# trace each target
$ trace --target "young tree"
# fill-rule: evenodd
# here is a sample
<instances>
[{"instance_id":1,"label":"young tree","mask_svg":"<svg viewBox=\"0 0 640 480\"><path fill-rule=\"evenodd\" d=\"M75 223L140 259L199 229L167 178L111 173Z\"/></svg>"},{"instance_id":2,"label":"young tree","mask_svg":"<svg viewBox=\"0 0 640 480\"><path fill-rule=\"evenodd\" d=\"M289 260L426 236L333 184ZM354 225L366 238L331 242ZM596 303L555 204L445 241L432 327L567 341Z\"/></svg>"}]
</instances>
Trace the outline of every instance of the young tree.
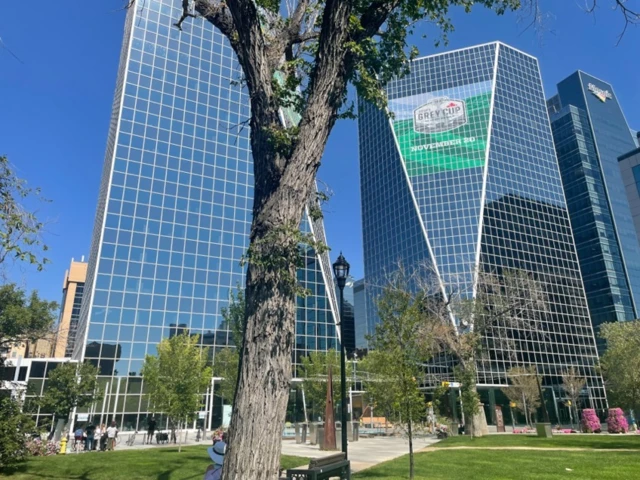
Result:
<instances>
[{"instance_id":1,"label":"young tree","mask_svg":"<svg viewBox=\"0 0 640 480\"><path fill-rule=\"evenodd\" d=\"M453 356L459 374L469 385L462 384L462 390L470 396L477 394L475 369L481 366L486 370L490 369L491 351L499 351L512 360L516 360L517 341L541 340L544 335L541 323L547 309L546 296L540 283L529 273L519 270L503 270L499 273L480 272L462 277L449 279L443 286L431 268L427 266L416 270L412 275L424 295L423 307L425 327L431 334L425 338L435 339L442 350ZM487 427L483 410L469 404L465 407L476 411L464 419L476 437L486 433ZM475 295L468 295L469 281L474 281Z\"/></svg>"},{"instance_id":2,"label":"young tree","mask_svg":"<svg viewBox=\"0 0 640 480\"><path fill-rule=\"evenodd\" d=\"M303 387L307 404L310 405L313 412L324 413L326 404L326 397L328 373L330 366L333 372L340 372L340 353L333 349L325 352L313 352L301 359L301 364L298 368L298 374L303 380ZM336 374L333 377L333 404L337 406L340 402L340 375ZM346 367L347 388L349 387L351 375L351 365L347 364Z\"/></svg>"},{"instance_id":3,"label":"young tree","mask_svg":"<svg viewBox=\"0 0 640 480\"><path fill-rule=\"evenodd\" d=\"M403 427L408 437L409 447L410 478L414 479L414 463L413 440L416 427L426 416L426 405L425 398L419 388L425 377L424 362L428 360L431 352L425 346L423 325L422 296L420 292L412 294L406 283L406 278L402 271L393 277L377 300L377 310L380 321L376 326L375 332L369 339L369 344L372 349L361 362L359 370L364 373L366 389L375 400L377 407L393 415L391 419L396 425Z\"/></svg>"},{"instance_id":4,"label":"young tree","mask_svg":"<svg viewBox=\"0 0 640 480\"><path fill-rule=\"evenodd\" d=\"M27 453L26 444L28 436L25 434L35 429L35 425L30 416L22 412L21 405L17 400L5 397L0 397L0 473L12 467L24 460Z\"/></svg>"},{"instance_id":5,"label":"young tree","mask_svg":"<svg viewBox=\"0 0 640 480\"><path fill-rule=\"evenodd\" d=\"M477 382L475 366L468 364L465 369L461 366L455 367L454 371L456 380L460 383L460 393L461 407L466 419L471 419L465 421L465 427L467 432L472 438L476 434L475 430L476 422L473 420L479 415L481 407L480 398L476 386Z\"/></svg>"},{"instance_id":6,"label":"young tree","mask_svg":"<svg viewBox=\"0 0 640 480\"><path fill-rule=\"evenodd\" d=\"M157 356L146 356L142 371L145 387L156 411L165 413L168 417L171 425L179 430L184 423L194 419L200 408L202 397L211 380L212 374L211 368L207 366L208 358L208 349L199 347L199 335L190 336L184 333L170 338L163 339L157 347ZM182 436L179 432L179 451L181 451Z\"/></svg>"},{"instance_id":7,"label":"young tree","mask_svg":"<svg viewBox=\"0 0 640 480\"><path fill-rule=\"evenodd\" d=\"M577 421L579 421L578 410L578 402L582 391L586 383L585 378L581 377L578 372L573 366L563 373L562 378L563 381L562 388L571 403L570 409L574 413L573 417Z\"/></svg>"},{"instance_id":8,"label":"young tree","mask_svg":"<svg viewBox=\"0 0 640 480\"><path fill-rule=\"evenodd\" d=\"M29 295L14 284L7 284L0 287L0 351L27 342L42 338L50 331L56 317L55 313L58 307L57 302L49 302L40 298L35 290ZM0 369L4 359L0 357Z\"/></svg>"},{"instance_id":9,"label":"young tree","mask_svg":"<svg viewBox=\"0 0 640 480\"><path fill-rule=\"evenodd\" d=\"M630 322L620 322L608 323L601 326L600 335L606 342L606 350L601 359L601 365L610 404L628 410L633 410L636 416L640 410L640 319Z\"/></svg>"},{"instance_id":10,"label":"young tree","mask_svg":"<svg viewBox=\"0 0 640 480\"><path fill-rule=\"evenodd\" d=\"M0 156L0 268L4 276L7 263L13 260L24 261L37 266L37 270L42 270L44 265L50 261L42 254L48 250L47 245L43 243L42 235L45 224L37 218L37 211L30 211L23 205L22 201L29 200L46 201L42 196L39 188L29 187L26 180L19 178L6 156Z\"/></svg>"},{"instance_id":11,"label":"young tree","mask_svg":"<svg viewBox=\"0 0 640 480\"><path fill-rule=\"evenodd\" d=\"M233 404L236 390L238 374L239 358L237 348L227 347L216 352L213 365L213 375L220 378L218 393L228 404Z\"/></svg>"},{"instance_id":12,"label":"young tree","mask_svg":"<svg viewBox=\"0 0 640 480\"><path fill-rule=\"evenodd\" d=\"M221 312L225 325L230 331L234 347L229 346L222 349L215 354L213 368L213 374L218 377L223 378L220 382L219 392L222 398L231 404L233 404L237 386L239 362L239 355L238 351L242 348L242 344L244 337L245 313L245 307L244 292L238 287L235 296L232 292L228 307L222 308Z\"/></svg>"},{"instance_id":13,"label":"young tree","mask_svg":"<svg viewBox=\"0 0 640 480\"><path fill-rule=\"evenodd\" d=\"M536 377L536 372L535 367L515 367L510 369L507 373L508 378L511 383L509 387L502 390L509 400L516 404L516 408L524 413L527 424L531 426L533 422L532 416L541 405L540 397Z\"/></svg>"},{"instance_id":14,"label":"young tree","mask_svg":"<svg viewBox=\"0 0 640 480\"><path fill-rule=\"evenodd\" d=\"M97 379L98 371L96 367L88 363L65 362L60 364L50 373L45 385L44 393L39 402L40 407L46 411L53 413L60 426L68 421L70 415L75 408L87 406L100 399L100 393L97 387Z\"/></svg>"},{"instance_id":15,"label":"young tree","mask_svg":"<svg viewBox=\"0 0 640 480\"><path fill-rule=\"evenodd\" d=\"M491 8L498 14L519 8L522 0L182 0L183 12L175 25L182 30L187 19L201 17L216 26L228 40L238 59L250 100L251 114L250 122L255 188L246 285L246 341L243 347L237 393L229 433L230 443L224 466L224 478L277 478L281 446L278 433L283 429L291 375L290 361L294 338L296 279L295 271L299 261L298 243L302 240L298 225L305 209L315 192L315 178L329 134L338 119L353 116L352 105L345 108L348 84L352 84L363 99L384 108L386 100L382 88L390 79L407 71L409 61L417 55L417 49L407 44L416 24L424 20L438 30L436 43L453 28L449 15L450 7L463 7L468 13L475 4ZM282 122L282 109L292 110L300 119L295 122ZM619 5L626 19L630 10L622 0L609 0ZM266 442L262 436L265 431L273 433Z\"/></svg>"}]
</instances>

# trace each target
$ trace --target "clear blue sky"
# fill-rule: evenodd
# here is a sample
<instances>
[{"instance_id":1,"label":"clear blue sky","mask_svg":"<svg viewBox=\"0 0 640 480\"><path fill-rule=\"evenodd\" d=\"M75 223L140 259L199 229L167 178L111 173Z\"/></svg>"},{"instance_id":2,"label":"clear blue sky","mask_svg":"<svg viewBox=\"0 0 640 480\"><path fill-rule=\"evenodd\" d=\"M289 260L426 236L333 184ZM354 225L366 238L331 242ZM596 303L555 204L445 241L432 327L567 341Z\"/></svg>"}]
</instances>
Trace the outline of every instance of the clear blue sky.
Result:
<instances>
[{"instance_id":1,"label":"clear blue sky","mask_svg":"<svg viewBox=\"0 0 640 480\"><path fill-rule=\"evenodd\" d=\"M72 257L88 256L123 30L124 12L118 11L124 0L105 0L83 4L69 0L38 2L37 11L25 10L23 2L0 2L0 38L24 63L17 62L5 49L0 49L0 153L6 154L30 183L41 187L52 202L41 208L40 217L52 220L47 237L52 262L42 273L26 268L14 270L14 277L28 288L38 289L46 298L59 301L64 272ZM450 44L439 51L499 40L539 57L546 94L551 96L557 82L579 69L612 83L631 127L640 128L640 64L638 53L640 29L630 28L619 46L615 46L623 23L618 13L608 9L613 0L599 0L601 5L595 16L585 14L574 0L541 0L542 7L550 13L545 29L538 35L515 15L498 17L479 8L467 16L459 12L454 15L456 30L450 36ZM358 162L357 129L354 121L343 121L336 126L328 144L319 177L335 192L325 211L325 224L333 259L341 249L352 265L352 272L357 279L363 275ZM436 52L431 39L417 41L424 55ZM420 33L434 34L432 27L420 27ZM640 5L639 0L630 0L631 6Z\"/></svg>"}]
</instances>

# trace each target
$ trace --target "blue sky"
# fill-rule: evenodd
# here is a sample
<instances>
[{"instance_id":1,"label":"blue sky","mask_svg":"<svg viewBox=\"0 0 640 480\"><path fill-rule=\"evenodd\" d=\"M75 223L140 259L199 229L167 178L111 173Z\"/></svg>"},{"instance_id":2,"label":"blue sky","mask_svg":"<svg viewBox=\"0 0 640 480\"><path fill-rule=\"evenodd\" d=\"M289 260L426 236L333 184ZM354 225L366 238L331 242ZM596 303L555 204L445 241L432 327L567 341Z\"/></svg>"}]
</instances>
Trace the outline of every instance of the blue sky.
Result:
<instances>
[{"instance_id":1,"label":"blue sky","mask_svg":"<svg viewBox=\"0 0 640 480\"><path fill-rule=\"evenodd\" d=\"M88 256L123 30L124 12L118 10L124 2L120 0L92 1L92 9L69 0L38 2L37 13L25 12L23 2L0 2L0 38L22 62L18 62L4 49L0 49L0 153L6 154L30 184L41 187L51 202L40 207L40 217L51 220L46 237L52 262L43 273L25 267L13 270L13 277L30 289L37 289L48 299L60 301L63 276L72 257ZM539 57L546 93L550 97L557 83L578 68L612 83L631 127L640 128L640 65L637 48L640 38L640 30L631 28L616 47L623 24L619 13L608 9L613 0L601 0L595 15L587 15L579 5L585 2L570 0L541 0L542 7L548 14L543 30L525 29L530 19L521 20L513 13L500 18L481 8L467 15L457 11L454 16L456 31L450 34L450 45L435 50L431 36L436 33L432 27L421 26L416 41L423 55L498 40ZM363 275L358 161L357 126L354 121L343 121L336 126L328 143L319 177L335 193L325 210L325 224L333 259L341 249L352 265L352 272L357 279Z\"/></svg>"}]
</instances>

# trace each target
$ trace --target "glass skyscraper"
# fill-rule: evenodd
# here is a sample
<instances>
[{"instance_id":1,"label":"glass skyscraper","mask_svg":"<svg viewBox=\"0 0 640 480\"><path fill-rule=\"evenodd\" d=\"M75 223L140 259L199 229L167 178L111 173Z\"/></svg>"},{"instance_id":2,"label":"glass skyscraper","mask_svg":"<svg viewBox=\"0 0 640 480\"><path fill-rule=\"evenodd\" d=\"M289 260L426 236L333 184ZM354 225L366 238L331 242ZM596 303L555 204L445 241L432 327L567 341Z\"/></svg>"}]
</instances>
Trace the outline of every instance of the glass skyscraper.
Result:
<instances>
[{"instance_id":1,"label":"glass skyscraper","mask_svg":"<svg viewBox=\"0 0 640 480\"><path fill-rule=\"evenodd\" d=\"M182 32L171 25L181 16L181 0L147 0L128 11L83 301L74 356L99 367L101 387L108 391L102 409L124 429L137 429L150 410L140 374L145 355L154 355L159 341L182 331L200 335L201 343L215 350L232 342L221 314L235 288L244 286L244 269L239 263L248 246L248 236L252 217L253 171L248 128L242 128L250 113L247 92L238 83L241 74L233 51L221 33L201 18L185 23ZM311 351L337 348L337 305L328 255L318 256L311 248L305 248L305 267L298 271L298 282L311 293L298 301L294 363ZM324 241L322 222L302 218L300 228ZM205 424L211 425L212 396L207 394L202 407Z\"/></svg>"},{"instance_id":2,"label":"glass skyscraper","mask_svg":"<svg viewBox=\"0 0 640 480\"><path fill-rule=\"evenodd\" d=\"M365 278L369 331L375 322L374 299L389 272L396 270L399 261L406 266L428 264L442 286L454 287L465 297L475 295L474 271L500 272L506 268L526 271L540 282L547 299L547 311L539 312L542 319L542 332L514 331L514 351L507 354L489 345L491 361L478 366L478 384L488 397L489 406L496 401L495 387L507 384L506 371L515 365L536 365L545 385L552 386L550 396L561 403L560 375L573 365L587 380L584 402L602 409L606 403L602 380L597 371L598 357L553 143L537 59L501 43L492 43L413 60L410 75L392 81L387 88L389 116L371 105L362 102L359 123ZM487 418L495 415L490 407Z\"/></svg>"},{"instance_id":3,"label":"glass skyscraper","mask_svg":"<svg viewBox=\"0 0 640 480\"><path fill-rule=\"evenodd\" d=\"M637 318L640 305L640 248L617 158L633 149L635 142L611 85L579 70L558 84L558 94L547 101L555 143L591 317L596 333L600 325L606 322L630 320Z\"/></svg>"}]
</instances>

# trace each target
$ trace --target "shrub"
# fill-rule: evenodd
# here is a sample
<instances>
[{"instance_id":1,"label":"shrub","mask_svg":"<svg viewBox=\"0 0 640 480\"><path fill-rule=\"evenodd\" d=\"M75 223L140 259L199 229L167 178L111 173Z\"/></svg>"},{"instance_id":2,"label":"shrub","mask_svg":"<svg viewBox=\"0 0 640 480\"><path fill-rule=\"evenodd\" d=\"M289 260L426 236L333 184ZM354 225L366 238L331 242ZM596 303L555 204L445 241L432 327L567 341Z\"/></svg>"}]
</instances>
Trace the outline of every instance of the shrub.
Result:
<instances>
[{"instance_id":1,"label":"shrub","mask_svg":"<svg viewBox=\"0 0 640 480\"><path fill-rule=\"evenodd\" d=\"M600 421L596 414L594 409L584 409L582 413L583 413L582 422L583 432L588 433L601 433L601 426Z\"/></svg>"},{"instance_id":2,"label":"shrub","mask_svg":"<svg viewBox=\"0 0 640 480\"><path fill-rule=\"evenodd\" d=\"M14 466L24 460L27 453L25 444L27 440L26 433L32 431L34 427L33 421L26 415L21 412L20 404L15 400L8 398L0 399L0 471Z\"/></svg>"},{"instance_id":3,"label":"shrub","mask_svg":"<svg viewBox=\"0 0 640 480\"><path fill-rule=\"evenodd\" d=\"M59 450L59 446L56 442L44 441L38 438L39 439L35 439L27 441L26 446L29 455L34 456L47 456L56 455Z\"/></svg>"},{"instance_id":4,"label":"shrub","mask_svg":"<svg viewBox=\"0 0 640 480\"><path fill-rule=\"evenodd\" d=\"M608 410L607 424L609 433L626 433L628 430L628 423L621 408L613 408Z\"/></svg>"}]
</instances>

